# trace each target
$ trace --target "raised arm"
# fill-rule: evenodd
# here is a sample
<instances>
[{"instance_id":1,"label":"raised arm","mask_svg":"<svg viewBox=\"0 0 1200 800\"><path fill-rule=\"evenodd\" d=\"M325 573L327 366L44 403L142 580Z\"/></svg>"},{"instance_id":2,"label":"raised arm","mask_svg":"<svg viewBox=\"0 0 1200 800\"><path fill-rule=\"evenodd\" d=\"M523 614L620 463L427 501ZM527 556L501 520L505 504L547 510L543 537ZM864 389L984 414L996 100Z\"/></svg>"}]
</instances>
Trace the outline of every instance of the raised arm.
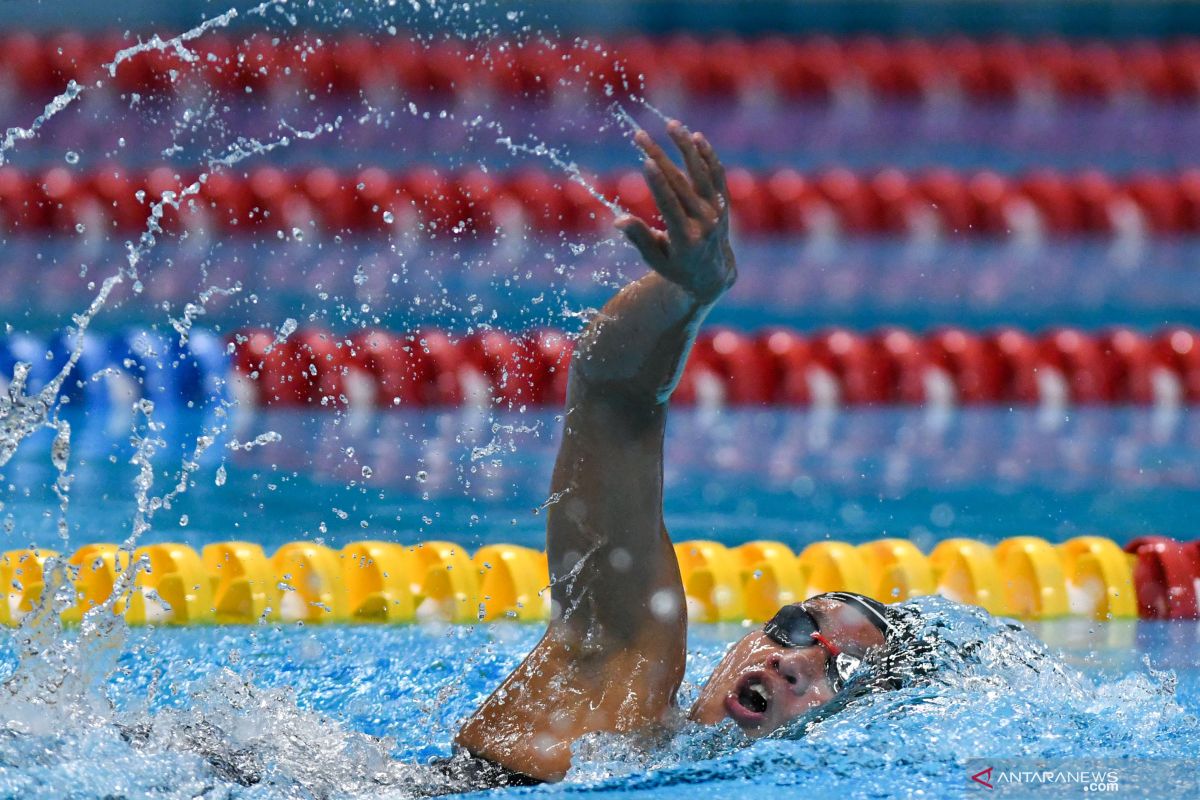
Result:
<instances>
[{"instance_id":1,"label":"raised arm","mask_svg":"<svg viewBox=\"0 0 1200 800\"><path fill-rule=\"evenodd\" d=\"M555 468L551 491L560 498L548 515L548 549L556 623L618 645L667 622L684 613L675 559L662 522L662 461L667 402L679 379L694 337L709 309L737 277L728 237L728 215L722 167L705 139L672 122L668 130L683 155L688 174L678 169L644 131L635 138L646 153L645 175L666 224L666 232L651 228L645 221L628 215L616 223L639 251L652 272L623 288L600 312L581 337L572 361L563 439Z\"/></svg>"},{"instance_id":2,"label":"raised arm","mask_svg":"<svg viewBox=\"0 0 1200 800\"><path fill-rule=\"evenodd\" d=\"M547 513L547 543L553 611L546 637L464 726L455 740L472 753L522 773L544 779L559 779L570 765L570 743L588 731L637 731L663 722L683 676L686 640L686 609L677 563L662 518L663 441L667 405L696 333L709 309L737 277L728 238L728 206L723 169L707 140L672 121L667 130L683 156L686 172L678 169L645 132L634 137L647 156L643 170L667 229L662 231L631 215L615 222L640 253L652 272L623 288L592 321L578 343L572 360L562 440L552 479L552 502Z\"/></svg>"}]
</instances>

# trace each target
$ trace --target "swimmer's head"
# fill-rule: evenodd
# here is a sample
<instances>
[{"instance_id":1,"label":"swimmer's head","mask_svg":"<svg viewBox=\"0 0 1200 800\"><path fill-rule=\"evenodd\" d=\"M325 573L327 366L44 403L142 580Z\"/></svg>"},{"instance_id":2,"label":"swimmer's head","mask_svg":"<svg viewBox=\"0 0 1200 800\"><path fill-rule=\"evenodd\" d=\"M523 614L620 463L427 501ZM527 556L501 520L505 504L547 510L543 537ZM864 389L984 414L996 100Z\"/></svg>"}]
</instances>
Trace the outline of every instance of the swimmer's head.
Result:
<instances>
[{"instance_id":1,"label":"swimmer's head","mask_svg":"<svg viewBox=\"0 0 1200 800\"><path fill-rule=\"evenodd\" d=\"M870 598L853 593L833 592L814 597L805 602L785 606L761 629L746 635L729 650L712 674L691 711L691 718L705 724L715 724L729 717L751 737L766 735L804 714L818 710L834 701L864 658L894 646L904 635L894 610Z\"/></svg>"}]
</instances>

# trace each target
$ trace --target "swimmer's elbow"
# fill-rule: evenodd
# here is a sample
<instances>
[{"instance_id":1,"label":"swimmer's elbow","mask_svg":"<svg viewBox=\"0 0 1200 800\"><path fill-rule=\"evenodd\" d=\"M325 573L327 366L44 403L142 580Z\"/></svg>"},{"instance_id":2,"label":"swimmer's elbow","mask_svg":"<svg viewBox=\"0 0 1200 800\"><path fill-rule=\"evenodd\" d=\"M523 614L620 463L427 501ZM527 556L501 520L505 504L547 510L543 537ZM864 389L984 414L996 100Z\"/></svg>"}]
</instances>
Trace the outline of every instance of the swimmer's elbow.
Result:
<instances>
[{"instance_id":1,"label":"swimmer's elbow","mask_svg":"<svg viewBox=\"0 0 1200 800\"><path fill-rule=\"evenodd\" d=\"M603 362L577 351L572 360L570 378L568 384L567 409L586 407L595 404L632 411L666 404L674 386L656 386L653 381L647 381L636 369L609 362Z\"/></svg>"}]
</instances>

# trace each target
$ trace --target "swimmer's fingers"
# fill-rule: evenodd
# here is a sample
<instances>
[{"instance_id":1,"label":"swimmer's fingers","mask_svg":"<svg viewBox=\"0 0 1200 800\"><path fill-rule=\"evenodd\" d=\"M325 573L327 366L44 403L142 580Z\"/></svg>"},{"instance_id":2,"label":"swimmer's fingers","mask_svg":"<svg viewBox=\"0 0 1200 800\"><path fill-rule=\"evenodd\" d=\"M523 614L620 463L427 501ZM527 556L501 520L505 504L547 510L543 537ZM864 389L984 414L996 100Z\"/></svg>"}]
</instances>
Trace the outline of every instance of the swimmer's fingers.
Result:
<instances>
[{"instance_id":1,"label":"swimmer's fingers","mask_svg":"<svg viewBox=\"0 0 1200 800\"><path fill-rule=\"evenodd\" d=\"M729 197L725 172L724 168L711 145L703 134L696 134L697 150L706 163L716 189L723 201L723 212L728 215L729 205Z\"/></svg>"},{"instance_id":2,"label":"swimmer's fingers","mask_svg":"<svg viewBox=\"0 0 1200 800\"><path fill-rule=\"evenodd\" d=\"M648 265L657 270L661 268L667 261L669 254L667 234L650 227L647 223L635 216L626 215L616 220L615 225L627 238L639 252Z\"/></svg>"},{"instance_id":3,"label":"swimmer's fingers","mask_svg":"<svg viewBox=\"0 0 1200 800\"><path fill-rule=\"evenodd\" d=\"M658 168L670 189L677 196L677 202L691 217L703 218L703 205L687 178L671 160L664 151L643 129L635 133L635 141Z\"/></svg>"},{"instance_id":4,"label":"swimmer's fingers","mask_svg":"<svg viewBox=\"0 0 1200 800\"><path fill-rule=\"evenodd\" d=\"M647 183L654 197L671 239L682 242L688 235L687 217L678 195L657 162L648 159L644 164L644 170Z\"/></svg>"},{"instance_id":5,"label":"swimmer's fingers","mask_svg":"<svg viewBox=\"0 0 1200 800\"><path fill-rule=\"evenodd\" d=\"M699 196L708 202L710 208L705 210L712 214L711 209L718 209L720 205L708 163L703 159L697 148L698 135L693 135L681 124L674 122L668 126L668 132L682 155L695 191Z\"/></svg>"}]
</instances>

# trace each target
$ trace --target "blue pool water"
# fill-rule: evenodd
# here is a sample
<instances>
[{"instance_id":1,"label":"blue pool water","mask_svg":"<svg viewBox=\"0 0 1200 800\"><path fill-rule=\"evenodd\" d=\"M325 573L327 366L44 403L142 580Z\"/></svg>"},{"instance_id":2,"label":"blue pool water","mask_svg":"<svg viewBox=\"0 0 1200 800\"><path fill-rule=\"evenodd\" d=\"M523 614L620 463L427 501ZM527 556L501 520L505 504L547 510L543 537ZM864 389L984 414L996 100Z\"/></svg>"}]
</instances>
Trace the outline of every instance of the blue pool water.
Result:
<instances>
[{"instance_id":1,"label":"blue pool water","mask_svg":"<svg viewBox=\"0 0 1200 800\"><path fill-rule=\"evenodd\" d=\"M539 639L541 627L515 625L96 627L96 619L64 631L36 613L21 628L0 633L0 798L404 798L424 779L419 762L445 752L457 726ZM1200 475L1200 411L980 409L957 411L892 408L854 411L702 410L674 412L667 439L666 518L676 538L778 539L797 549L816 540L905 536L927 549L944 537L1108 535L1119 541L1151 532L1193 540ZM201 435L214 438L169 506L158 509L139 542L250 540L270 550L289 540L317 539L336 547L357 539L543 545L543 516L560 421L555 410L516 414L486 409L326 414L184 408L164 400L148 419L131 411L62 409L72 435L62 501L49 430L31 437L0 471L0 549L37 545L61 550L127 539L136 524L135 481L151 477L150 497L172 492ZM968 780L978 758L1083 760L1159 772L1156 796L1200 796L1194 775L1166 774L1200 752L1200 627L1195 623L1053 621L1032 629L1047 644L934 598L920 603L952 640L983 642L973 661L948 661L935 684L871 698L807 729L750 746L733 730L687 728L649 748L608 736L581 741L567 782L503 794L697 798L954 796L983 791ZM521 329L545 325L573 328L640 267L617 237L343 236L271 224L256 233L166 232L125 275L92 330L153 326L165 334L212 287L197 323L224 334L246 325L279 329L285 318L343 331L363 326ZM1200 240L1128 236L1047 241L781 238L737 241L742 278L709 321L752 330L768 325L1046 326L1127 324L1146 329L1195 320L1200 290L1193 278ZM24 169L77 164L80 177L115 159L129 168L167 163L188 174L219 161L235 173L266 166L550 168L546 161L498 144L500 130L532 145L544 141L590 170L632 169L638 161L606 100L528 107L485 99L442 117L438 103L382 99L381 113L362 115L364 97L332 102L297 85L227 101L184 91L145 103L92 90L12 153ZM1184 108L1065 107L1061 110L875 104L858 116L838 106L767 109L693 106L663 103L710 133L731 164L753 169L948 165L955 168L1174 169L1190 164L1199 117ZM92 301L98 283L128 256L126 237L91 223L47 237L40 232L7 236L0 257L0 336L51 337ZM744 628L692 626L683 707ZM417 3L314 5L332 28L357 14L382 35L395 7L411 20L427 12ZM482 36L480 3L425 3L441 30ZM244 24L268 36L296 34L295 20L246 15ZM11 103L9 125L29 125L49 97ZM295 128L345 118L314 140ZM274 141L286 131L290 146L246 149L249 140Z\"/></svg>"},{"instance_id":2,"label":"blue pool water","mask_svg":"<svg viewBox=\"0 0 1200 800\"><path fill-rule=\"evenodd\" d=\"M541 627L505 623L475 626L262 626L82 632L27 628L4 636L0 648L0 797L406 797L424 774L412 764L445 752L457 725L539 638ZM1032 533L1058 540L1084 532L1125 537L1153 531L1192 539L1200 416L1192 411L978 409L950 413L891 409L834 413L762 411L673 413L667 444L667 520L677 538L712 537L731 543L767 535L797 547L827 536L859 541L887 534L908 535L924 547L951 534L985 538ZM518 791L522 794L748 798L766 791L821 797L956 796L982 789L968 780L976 758L1085 760L1126 770L1128 787L1139 769L1167 770L1190 762L1200 745L1200 624L1064 620L1032 626L1050 653L1030 638L998 639L977 664L946 674L941 684L873 698L794 736L747 746L735 731L688 729L649 750L604 737L579 744L576 768L564 784ZM542 544L542 519L534 510L545 498L559 423L554 412L518 414L466 409L450 412L397 412L364 416L238 411L203 460L188 493L158 515L144 541L250 539L270 549L285 541L318 537L335 546L358 538ZM123 539L133 514L130 418L73 412L71 544ZM34 437L5 468L7 543L56 545L49 439ZM204 413L161 410L155 494L172 486L182 457L214 419ZM685 706L741 626L691 627ZM924 601L957 637L1002 633L1004 628L937 599ZM1194 796L1194 778L1171 774L1160 781L1161 796ZM222 446L277 431L281 440L246 452ZM244 787L230 776L258 775L259 783Z\"/></svg>"},{"instance_id":3,"label":"blue pool water","mask_svg":"<svg viewBox=\"0 0 1200 800\"><path fill-rule=\"evenodd\" d=\"M51 702L29 703L17 692L0 696L7 727L0 737L0 797L404 797L422 774L410 765L446 752L456 726L538 639L540 627L502 623L485 626L228 627L133 631L119 655L70 635L67 668L74 670ZM978 789L967 780L974 758L1058 759L1134 771L1188 763L1200 739L1200 628L1196 623L1053 623L1040 627L1051 655L1038 657L1036 642L1021 635L984 654L981 664L944 678L943 685L870 698L798 735L746 745L733 731L688 729L649 752L616 739L595 739L577 746L577 767L563 784L516 791L535 796L578 794L603 797L757 797L765 790L822 797L959 796ZM686 705L729 642L744 632L738 626L692 626L683 701ZM1158 781L1156 797L1194 797L1195 776ZM948 617L963 635L994 627L952 608ZM26 660L43 677L61 674L64 667L48 656ZM15 642L9 639L0 657L0 677L13 670ZM117 726L140 726L146 738L132 747ZM230 779L231 769L261 777L249 788ZM115 672L106 683L96 671L115 657ZM197 755L199 730L207 757Z\"/></svg>"},{"instance_id":4,"label":"blue pool water","mask_svg":"<svg viewBox=\"0 0 1200 800\"><path fill-rule=\"evenodd\" d=\"M1033 244L967 236L932 241L899 237L856 237L842 240L780 236L738 239L739 281L710 316L711 323L751 330L774 324L807 329L831 324L866 329L887 323L924 329L949 324L976 329L1003 324L1036 330L1058 324L1095 328L1119 323L1150 329L1169 324L1192 324L1200 314L1200 289L1193 277L1200 250L1196 237L1113 239L1106 237L1072 237ZM140 299L125 285L115 291L116 304L95 322L95 330L126 331L132 326L161 325L164 303L175 309L195 299L194 273L205 270L207 285L242 286L242 292L209 298L202 324L226 333L246 325L276 328L287 317L308 317L306 324L342 330L359 324L403 330L426 326L462 331L486 321L511 331L540 326L579 329L578 310L600 307L622 280L643 274L631 250L615 238L579 234L563 240L532 237L500 249L486 242L419 241L405 244L413 266L397 266L388 240L349 235L335 249L327 239L265 243L237 237L222 241L215 251L202 242L167 240L155 252L180 267L146 274ZM118 262L125 244L95 239L60 241L37 236L10 236L0 255L0 314L18 330L46 337L91 299L93 275L79 270L80 261ZM353 253L355 269L346 268L345 251Z\"/></svg>"},{"instance_id":5,"label":"blue pool water","mask_svg":"<svg viewBox=\"0 0 1200 800\"><path fill-rule=\"evenodd\" d=\"M945 537L965 535L989 540L1016 535L1039 535L1055 541L1086 533L1124 540L1152 532L1190 541L1198 536L1194 514L1200 478L1200 414L1194 409L1077 408L1065 411L993 408L941 411L899 407L858 411L673 410L666 443L666 517L676 539L714 538L727 543L774 537L796 548L827 536L858 542L887 535L908 536L925 548ZM322 538L333 547L368 537L410 542L442 538L474 546L501 541L543 547L545 523L536 510L546 499L559 430L557 411L391 411L363 416L238 410L201 460L188 492L157 514L143 541L181 541L197 547L216 540L249 539L270 550L289 540ZM72 469L75 473L69 517L72 542L122 541L130 532L134 505L131 430L144 431L144 419L76 410L67 416L73 427ZM10 546L58 546L54 468L48 456L51 431L32 438L1 473L10 487L3 502ZM173 487L183 456L194 448L196 437L220 421L212 413L162 407L154 416L162 425L154 495ZM266 432L279 433L280 441L248 451L227 448ZM224 468L225 483L217 486L218 468Z\"/></svg>"}]
</instances>

